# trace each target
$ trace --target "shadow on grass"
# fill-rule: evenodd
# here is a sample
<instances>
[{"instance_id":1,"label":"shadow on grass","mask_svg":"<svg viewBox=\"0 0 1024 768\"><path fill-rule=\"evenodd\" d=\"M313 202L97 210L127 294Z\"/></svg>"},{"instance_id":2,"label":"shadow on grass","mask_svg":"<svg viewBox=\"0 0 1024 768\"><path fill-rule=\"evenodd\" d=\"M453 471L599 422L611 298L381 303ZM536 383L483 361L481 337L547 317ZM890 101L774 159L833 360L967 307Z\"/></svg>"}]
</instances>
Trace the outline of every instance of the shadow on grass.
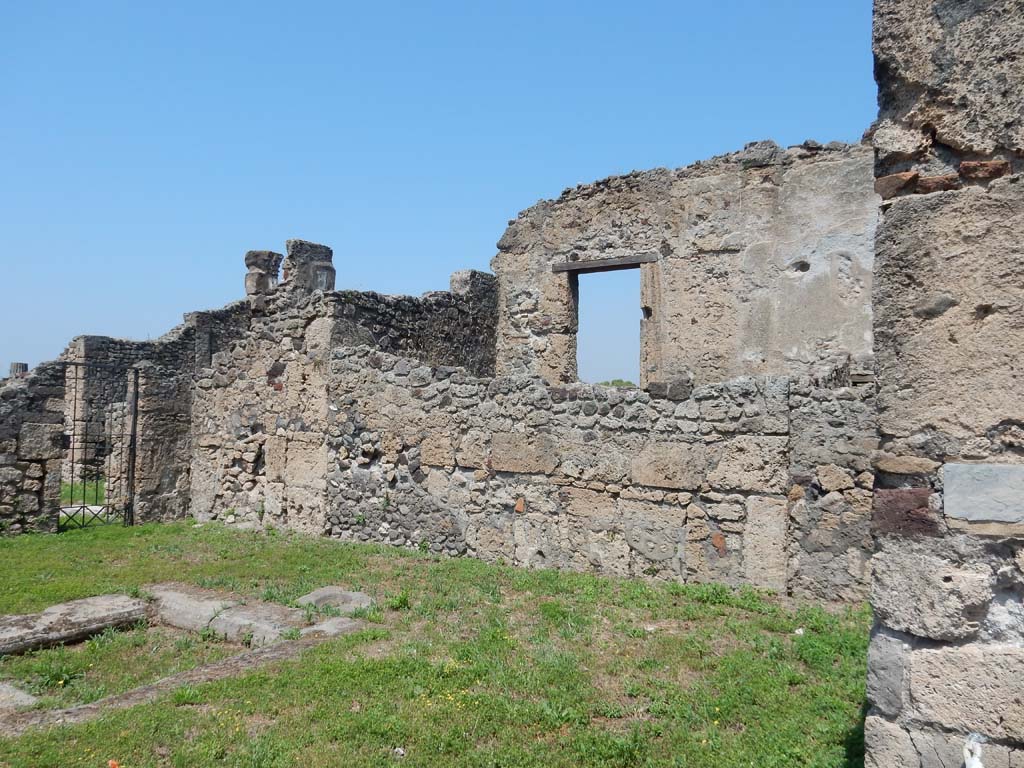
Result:
<instances>
[{"instance_id":1,"label":"shadow on grass","mask_svg":"<svg viewBox=\"0 0 1024 768\"><path fill-rule=\"evenodd\" d=\"M845 760L841 768L864 768L864 727L866 716L871 706L866 700L862 705L859 719L857 725L848 732L844 740L845 752Z\"/></svg>"}]
</instances>

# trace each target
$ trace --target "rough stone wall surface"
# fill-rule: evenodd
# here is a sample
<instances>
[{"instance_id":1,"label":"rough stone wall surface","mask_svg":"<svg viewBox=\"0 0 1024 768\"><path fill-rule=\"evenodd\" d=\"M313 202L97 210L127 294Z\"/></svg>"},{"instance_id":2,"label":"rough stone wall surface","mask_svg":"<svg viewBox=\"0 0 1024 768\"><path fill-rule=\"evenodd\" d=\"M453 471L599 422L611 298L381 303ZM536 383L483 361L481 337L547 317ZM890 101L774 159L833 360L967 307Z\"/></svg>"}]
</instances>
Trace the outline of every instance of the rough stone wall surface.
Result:
<instances>
[{"instance_id":1,"label":"rough stone wall surface","mask_svg":"<svg viewBox=\"0 0 1024 768\"><path fill-rule=\"evenodd\" d=\"M641 258L642 384L689 379L707 383L750 374L804 375L824 359L853 356L867 366L872 349L870 302L877 197L872 189L871 147L812 143L786 149L763 141L736 153L672 171L663 169L632 174L566 190L558 200L543 202L521 213L504 234L492 266L499 283L498 373L539 375L552 384L576 381L577 274L551 271L553 266L591 267L603 260Z\"/></svg>"},{"instance_id":2,"label":"rough stone wall surface","mask_svg":"<svg viewBox=\"0 0 1024 768\"><path fill-rule=\"evenodd\" d=\"M127 417L136 419L137 446L134 474L134 516L137 523L179 519L188 515L190 503L191 423L192 376L177 369L166 368L147 361L138 365L138 391L128 393Z\"/></svg>"},{"instance_id":3,"label":"rough stone wall surface","mask_svg":"<svg viewBox=\"0 0 1024 768\"><path fill-rule=\"evenodd\" d=\"M983 765L1024 765L1024 387L1020 362L1024 357L1024 94L1024 6L1019 0L876 0L874 35L881 113L875 132L877 190L886 201L877 234L874 308L881 449L875 458L876 483L873 520L879 551L874 558L872 599L876 620L869 656L868 692L872 707L866 724L867 766L961 765L964 744L973 731L988 740L981 745Z\"/></svg>"},{"instance_id":4,"label":"rough stone wall surface","mask_svg":"<svg viewBox=\"0 0 1024 768\"><path fill-rule=\"evenodd\" d=\"M197 516L251 527L273 525L348 539L379 541L520 564L653 577L746 584L828 598L856 598L866 595L870 484L864 475L876 430L871 414L873 387L819 386L811 379L759 376L699 387L682 400L583 384L552 387L536 376L480 377L465 369L392 354L391 334L371 338L353 321L347 294L329 295L269 307L248 336L199 375L193 403L192 507ZM368 343L388 338L383 350ZM828 562L841 549L840 564Z\"/></svg>"},{"instance_id":5,"label":"rough stone wall surface","mask_svg":"<svg viewBox=\"0 0 1024 768\"><path fill-rule=\"evenodd\" d=\"M48 363L38 366L22 378L6 380L0 387L0 535L11 535L33 531L56 531L59 510L64 404L64 367L58 363Z\"/></svg>"},{"instance_id":6,"label":"rough stone wall surface","mask_svg":"<svg viewBox=\"0 0 1024 768\"><path fill-rule=\"evenodd\" d=\"M364 345L404 354L439 366L459 364L481 375L493 374L496 294L493 276L469 271L453 274L451 292L433 292L418 298L349 291L301 293L281 291L254 302L250 330L230 349L213 356L212 367L198 371L192 406L193 456L190 481L192 509L200 516L228 510L256 511L258 517L318 534L323 531L327 466L323 446L327 431L326 410L327 372L332 350L345 345Z\"/></svg>"}]
</instances>

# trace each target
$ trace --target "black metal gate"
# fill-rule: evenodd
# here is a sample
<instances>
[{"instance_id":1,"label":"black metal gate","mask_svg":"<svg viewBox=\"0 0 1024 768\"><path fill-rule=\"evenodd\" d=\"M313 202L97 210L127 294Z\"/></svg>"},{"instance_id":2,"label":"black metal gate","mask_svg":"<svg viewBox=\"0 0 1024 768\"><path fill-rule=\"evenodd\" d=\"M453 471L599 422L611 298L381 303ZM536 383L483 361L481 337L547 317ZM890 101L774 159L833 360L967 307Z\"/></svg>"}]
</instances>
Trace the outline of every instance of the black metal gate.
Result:
<instances>
[{"instance_id":1,"label":"black metal gate","mask_svg":"<svg viewBox=\"0 0 1024 768\"><path fill-rule=\"evenodd\" d=\"M65 362L65 425L63 439L64 452L61 470L61 494L58 532L96 525L113 524L133 525L136 446L138 369L94 363Z\"/></svg>"}]
</instances>

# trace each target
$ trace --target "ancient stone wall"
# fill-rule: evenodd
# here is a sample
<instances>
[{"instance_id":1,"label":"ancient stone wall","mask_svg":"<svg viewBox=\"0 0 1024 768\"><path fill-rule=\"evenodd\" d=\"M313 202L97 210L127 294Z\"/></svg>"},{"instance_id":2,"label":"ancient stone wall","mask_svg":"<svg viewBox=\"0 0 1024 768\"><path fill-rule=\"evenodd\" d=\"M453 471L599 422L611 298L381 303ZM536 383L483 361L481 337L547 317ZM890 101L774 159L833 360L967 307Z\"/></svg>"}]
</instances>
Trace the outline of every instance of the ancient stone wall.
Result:
<instances>
[{"instance_id":1,"label":"ancient stone wall","mask_svg":"<svg viewBox=\"0 0 1024 768\"><path fill-rule=\"evenodd\" d=\"M59 509L64 403L64 367L57 362L38 366L28 374L0 382L0 535L11 535L33 531L56 531Z\"/></svg>"},{"instance_id":2,"label":"ancient stone wall","mask_svg":"<svg viewBox=\"0 0 1024 768\"><path fill-rule=\"evenodd\" d=\"M874 526L878 539L872 599L876 620L869 656L868 694L872 705L866 724L867 766L958 766L978 749L984 766L1024 765L1024 383L1021 372L1024 347L1024 7L1019 0L875 0L874 44L881 113L875 134L877 189L886 201L877 235L874 309L882 450L877 457Z\"/></svg>"},{"instance_id":3,"label":"ancient stone wall","mask_svg":"<svg viewBox=\"0 0 1024 768\"><path fill-rule=\"evenodd\" d=\"M494 372L496 286L492 276L476 272L454 273L451 292L432 292L418 298L346 291L324 293L287 289L287 284L253 301L250 330L230 349L213 356L212 368L198 371L192 406L193 458L191 465L191 504L197 515L238 508L278 522L288 514L296 527L320 534L323 513L326 463L315 456L317 446L323 447L326 431L327 370L333 348L360 344L409 355L439 366L459 364L482 375ZM254 493L265 484L269 484L266 493Z\"/></svg>"},{"instance_id":4,"label":"ancient stone wall","mask_svg":"<svg viewBox=\"0 0 1024 768\"><path fill-rule=\"evenodd\" d=\"M566 190L558 200L542 202L518 215L501 238L492 266L499 283L498 373L539 375L551 383L575 382L579 272L632 267L641 269L641 383L713 382L747 374L805 375L824 360L853 356L863 370L869 372L872 347L870 301L877 199L872 189L871 147L813 143L785 149L764 141L737 152L680 169L638 172Z\"/></svg>"},{"instance_id":5,"label":"ancient stone wall","mask_svg":"<svg viewBox=\"0 0 1024 768\"><path fill-rule=\"evenodd\" d=\"M699 387L681 399L581 384L553 387L535 376L480 377L463 368L391 354L391 332L372 337L354 323L350 294L340 292L294 301L285 294L272 299L249 333L231 352L219 353L197 382L193 405L192 509L198 517L252 527L273 525L349 539L380 541L521 564L758 586L818 597L856 599L866 595L871 474L866 472L875 440L872 386L851 386L846 368L824 386L810 378L750 377Z\"/></svg>"}]
</instances>

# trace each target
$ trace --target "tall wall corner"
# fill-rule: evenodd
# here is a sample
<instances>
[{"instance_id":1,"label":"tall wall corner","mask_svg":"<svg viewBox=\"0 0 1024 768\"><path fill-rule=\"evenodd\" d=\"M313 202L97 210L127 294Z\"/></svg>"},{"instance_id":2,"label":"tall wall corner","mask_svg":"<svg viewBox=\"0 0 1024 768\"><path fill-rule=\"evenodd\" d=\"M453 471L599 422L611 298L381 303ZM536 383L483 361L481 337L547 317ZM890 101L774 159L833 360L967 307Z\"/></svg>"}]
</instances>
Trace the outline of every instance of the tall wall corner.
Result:
<instances>
[{"instance_id":1,"label":"tall wall corner","mask_svg":"<svg viewBox=\"0 0 1024 768\"><path fill-rule=\"evenodd\" d=\"M874 457L876 478L872 526L877 542L871 600L875 619L868 659L868 697L871 707L865 726L867 767L942 765L1024 765L1024 389L1019 362L1024 356L1024 13L1020 0L951 3L943 0L875 0L874 49L880 113L874 132L876 189L884 201L876 241L873 311L878 374L880 449Z\"/></svg>"}]
</instances>

